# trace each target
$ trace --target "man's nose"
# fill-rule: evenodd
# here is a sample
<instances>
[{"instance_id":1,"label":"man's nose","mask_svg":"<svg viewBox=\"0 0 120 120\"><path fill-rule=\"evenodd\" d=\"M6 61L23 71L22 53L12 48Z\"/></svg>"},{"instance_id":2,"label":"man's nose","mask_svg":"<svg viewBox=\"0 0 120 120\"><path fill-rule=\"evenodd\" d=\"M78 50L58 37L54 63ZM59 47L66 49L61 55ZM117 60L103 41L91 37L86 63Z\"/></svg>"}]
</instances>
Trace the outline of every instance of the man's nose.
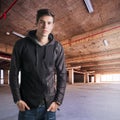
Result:
<instances>
[{"instance_id":1,"label":"man's nose","mask_svg":"<svg viewBox=\"0 0 120 120\"><path fill-rule=\"evenodd\" d=\"M43 28L47 28L47 23L44 23L43 26Z\"/></svg>"}]
</instances>

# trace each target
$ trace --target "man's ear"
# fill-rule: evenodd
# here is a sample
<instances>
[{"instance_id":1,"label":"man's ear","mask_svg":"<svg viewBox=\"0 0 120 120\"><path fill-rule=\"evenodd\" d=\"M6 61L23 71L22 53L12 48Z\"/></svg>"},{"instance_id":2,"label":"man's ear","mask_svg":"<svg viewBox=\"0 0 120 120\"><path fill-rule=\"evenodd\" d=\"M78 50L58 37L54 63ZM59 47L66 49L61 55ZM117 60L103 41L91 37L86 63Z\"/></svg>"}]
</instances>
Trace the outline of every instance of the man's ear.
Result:
<instances>
[{"instance_id":1,"label":"man's ear","mask_svg":"<svg viewBox=\"0 0 120 120\"><path fill-rule=\"evenodd\" d=\"M35 22L35 27L38 27L38 22Z\"/></svg>"}]
</instances>

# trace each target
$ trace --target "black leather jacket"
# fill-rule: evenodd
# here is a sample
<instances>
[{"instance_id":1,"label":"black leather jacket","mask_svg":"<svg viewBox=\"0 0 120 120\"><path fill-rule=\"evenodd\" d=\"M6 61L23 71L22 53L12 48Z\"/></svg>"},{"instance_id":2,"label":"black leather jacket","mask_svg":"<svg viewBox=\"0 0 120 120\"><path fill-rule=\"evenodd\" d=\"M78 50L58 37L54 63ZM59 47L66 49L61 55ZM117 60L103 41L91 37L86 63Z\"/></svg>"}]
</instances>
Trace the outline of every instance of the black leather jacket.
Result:
<instances>
[{"instance_id":1,"label":"black leather jacket","mask_svg":"<svg viewBox=\"0 0 120 120\"><path fill-rule=\"evenodd\" d=\"M60 43L54 40L52 33L51 35L50 33L49 38L50 42L46 45L44 47L44 54L42 60L39 60L39 55L40 55L39 51L39 47L41 47L37 42L37 37L36 39L35 32L37 31L30 31L28 37L18 40L15 45L13 51L10 69L10 77L9 75L10 81L10 87L13 95L14 101L15 103L19 100L23 100L27 103L30 108L34 108L38 106L44 98L47 108L54 101L58 102L61 104L63 100L64 95L66 86L66 72L64 60L64 52L62 47ZM19 84L18 78L18 74L20 70L21 72L21 83ZM55 72L57 75L57 81L55 81Z\"/></svg>"}]
</instances>

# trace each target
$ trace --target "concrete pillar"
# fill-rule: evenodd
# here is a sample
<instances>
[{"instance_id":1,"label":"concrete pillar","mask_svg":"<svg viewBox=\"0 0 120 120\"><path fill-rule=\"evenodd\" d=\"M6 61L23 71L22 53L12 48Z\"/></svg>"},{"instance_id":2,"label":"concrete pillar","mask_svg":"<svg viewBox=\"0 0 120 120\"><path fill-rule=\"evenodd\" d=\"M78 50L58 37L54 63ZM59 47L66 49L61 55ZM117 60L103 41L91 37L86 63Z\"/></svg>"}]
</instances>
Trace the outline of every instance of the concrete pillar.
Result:
<instances>
[{"instance_id":1,"label":"concrete pillar","mask_svg":"<svg viewBox=\"0 0 120 120\"><path fill-rule=\"evenodd\" d=\"M0 70L0 85L1 83L1 68Z\"/></svg>"},{"instance_id":2,"label":"concrete pillar","mask_svg":"<svg viewBox=\"0 0 120 120\"><path fill-rule=\"evenodd\" d=\"M5 69L4 72L4 84L8 84L8 70Z\"/></svg>"},{"instance_id":3,"label":"concrete pillar","mask_svg":"<svg viewBox=\"0 0 120 120\"><path fill-rule=\"evenodd\" d=\"M84 83L87 83L87 80L86 73L84 73Z\"/></svg>"},{"instance_id":4,"label":"concrete pillar","mask_svg":"<svg viewBox=\"0 0 120 120\"><path fill-rule=\"evenodd\" d=\"M68 80L70 84L74 84L74 71L75 70L71 69L69 71L69 80Z\"/></svg>"},{"instance_id":5,"label":"concrete pillar","mask_svg":"<svg viewBox=\"0 0 120 120\"><path fill-rule=\"evenodd\" d=\"M89 73L87 73L87 83L89 83Z\"/></svg>"},{"instance_id":6,"label":"concrete pillar","mask_svg":"<svg viewBox=\"0 0 120 120\"><path fill-rule=\"evenodd\" d=\"M89 83L89 73L85 72L84 75L84 83Z\"/></svg>"},{"instance_id":7,"label":"concrete pillar","mask_svg":"<svg viewBox=\"0 0 120 120\"><path fill-rule=\"evenodd\" d=\"M101 75L99 74L95 74L95 79L96 83L100 83L101 79Z\"/></svg>"}]
</instances>

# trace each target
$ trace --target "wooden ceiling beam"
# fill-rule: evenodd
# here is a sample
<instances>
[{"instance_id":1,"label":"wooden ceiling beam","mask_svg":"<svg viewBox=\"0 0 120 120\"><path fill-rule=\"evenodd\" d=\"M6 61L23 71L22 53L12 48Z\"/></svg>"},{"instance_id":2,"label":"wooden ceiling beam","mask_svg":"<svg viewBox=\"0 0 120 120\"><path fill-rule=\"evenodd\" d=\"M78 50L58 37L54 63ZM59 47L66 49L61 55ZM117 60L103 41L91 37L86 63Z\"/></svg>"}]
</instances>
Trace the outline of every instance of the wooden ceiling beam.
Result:
<instances>
[{"instance_id":1,"label":"wooden ceiling beam","mask_svg":"<svg viewBox=\"0 0 120 120\"><path fill-rule=\"evenodd\" d=\"M67 59L66 58L66 63L69 64L76 63L85 62L94 61L92 62L96 61L109 60L110 60L114 58L115 59L119 59L120 57L120 48L117 49L108 51L107 51L96 53L91 54L78 57Z\"/></svg>"},{"instance_id":2,"label":"wooden ceiling beam","mask_svg":"<svg viewBox=\"0 0 120 120\"><path fill-rule=\"evenodd\" d=\"M72 66L79 66L80 65L82 67L89 67L103 65L107 65L120 64L120 58L116 59L108 60L99 61L95 61L94 62L92 61L88 62L84 62L74 63L70 65Z\"/></svg>"},{"instance_id":3,"label":"wooden ceiling beam","mask_svg":"<svg viewBox=\"0 0 120 120\"><path fill-rule=\"evenodd\" d=\"M104 65L94 66L90 67L92 66L88 67L81 67L81 70L93 71L100 70L110 70L111 68L111 70L115 69L119 69L120 71L120 64L115 64L117 65L113 64L115 65Z\"/></svg>"}]
</instances>

